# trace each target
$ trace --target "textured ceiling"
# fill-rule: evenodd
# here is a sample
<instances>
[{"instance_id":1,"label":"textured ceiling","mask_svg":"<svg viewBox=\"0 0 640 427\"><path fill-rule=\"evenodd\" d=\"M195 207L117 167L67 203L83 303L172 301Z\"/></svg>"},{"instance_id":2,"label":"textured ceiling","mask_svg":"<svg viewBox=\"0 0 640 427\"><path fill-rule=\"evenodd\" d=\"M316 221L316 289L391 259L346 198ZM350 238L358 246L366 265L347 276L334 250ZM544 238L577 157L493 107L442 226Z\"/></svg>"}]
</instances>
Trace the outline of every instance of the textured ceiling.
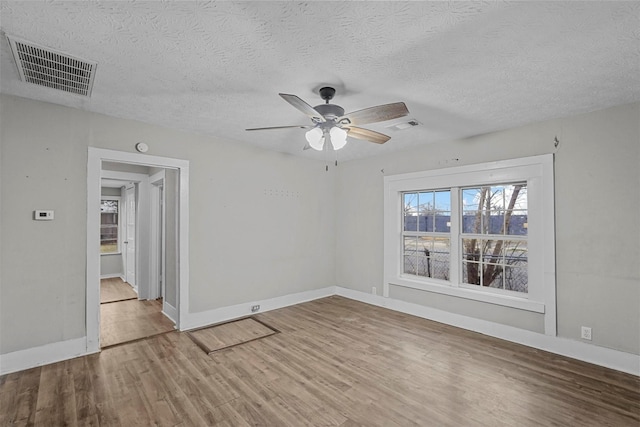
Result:
<instances>
[{"instance_id":1,"label":"textured ceiling","mask_svg":"<svg viewBox=\"0 0 640 427\"><path fill-rule=\"evenodd\" d=\"M352 139L338 155L344 161L443 140L465 137L533 122L585 112L640 100L640 2L304 2L50 2L0 2L0 26L3 32L98 63L91 99L20 82L6 39L1 40L0 92L209 135L321 160L325 155L313 150L303 151L304 129L245 132L246 127L309 124L309 119L278 97L279 92L296 94L313 106L322 103L316 90L325 83L335 86L338 92L332 102L349 111L403 100L421 126L399 131L386 128L393 122L364 126L390 135L392 139L383 146Z\"/></svg>"}]
</instances>

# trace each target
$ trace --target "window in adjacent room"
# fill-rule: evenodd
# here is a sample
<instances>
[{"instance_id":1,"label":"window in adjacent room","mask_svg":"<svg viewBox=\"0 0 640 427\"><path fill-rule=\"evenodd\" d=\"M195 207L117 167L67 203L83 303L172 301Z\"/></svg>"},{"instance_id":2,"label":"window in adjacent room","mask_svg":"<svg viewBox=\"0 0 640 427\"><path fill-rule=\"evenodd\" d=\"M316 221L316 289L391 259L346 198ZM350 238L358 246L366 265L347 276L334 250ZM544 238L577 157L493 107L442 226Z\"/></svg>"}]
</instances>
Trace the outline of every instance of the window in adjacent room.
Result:
<instances>
[{"instance_id":1,"label":"window in adjacent room","mask_svg":"<svg viewBox=\"0 0 640 427\"><path fill-rule=\"evenodd\" d=\"M120 253L120 218L119 214L120 210L120 198L116 197L103 197L101 200L101 213L100 236L100 250L101 254Z\"/></svg>"}]
</instances>

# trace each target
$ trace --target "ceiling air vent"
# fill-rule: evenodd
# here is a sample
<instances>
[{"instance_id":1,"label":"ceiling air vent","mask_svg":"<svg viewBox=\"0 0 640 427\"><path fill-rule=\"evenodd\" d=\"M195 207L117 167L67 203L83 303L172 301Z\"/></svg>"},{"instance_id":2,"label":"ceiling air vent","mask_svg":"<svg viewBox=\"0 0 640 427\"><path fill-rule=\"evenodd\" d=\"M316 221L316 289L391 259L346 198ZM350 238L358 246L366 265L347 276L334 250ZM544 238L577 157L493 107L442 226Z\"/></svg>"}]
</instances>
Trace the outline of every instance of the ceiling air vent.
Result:
<instances>
[{"instance_id":1,"label":"ceiling air vent","mask_svg":"<svg viewBox=\"0 0 640 427\"><path fill-rule=\"evenodd\" d=\"M88 97L91 95L95 72L97 63L85 60L7 35L8 39L21 79L26 82Z\"/></svg>"},{"instance_id":2,"label":"ceiling air vent","mask_svg":"<svg viewBox=\"0 0 640 427\"><path fill-rule=\"evenodd\" d=\"M417 126L421 125L420 124L417 120L413 119L409 119L404 121L395 123L386 127L388 129L395 130L393 131L398 131L406 129Z\"/></svg>"}]
</instances>

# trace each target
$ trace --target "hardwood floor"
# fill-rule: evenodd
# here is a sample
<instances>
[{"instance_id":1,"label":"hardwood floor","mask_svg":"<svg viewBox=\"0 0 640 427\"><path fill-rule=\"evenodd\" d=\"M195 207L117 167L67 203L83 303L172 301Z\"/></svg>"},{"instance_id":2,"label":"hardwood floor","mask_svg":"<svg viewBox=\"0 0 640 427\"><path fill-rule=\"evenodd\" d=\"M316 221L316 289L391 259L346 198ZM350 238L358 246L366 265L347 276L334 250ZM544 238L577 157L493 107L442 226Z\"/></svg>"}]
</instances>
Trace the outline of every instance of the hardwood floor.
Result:
<instances>
[{"instance_id":1,"label":"hardwood floor","mask_svg":"<svg viewBox=\"0 0 640 427\"><path fill-rule=\"evenodd\" d=\"M335 296L256 315L280 333L207 355L185 333L173 332L109 348L100 353L0 377L0 425L56 425L305 426L605 426L638 426L640 422L640 378L492 338Z\"/></svg>"},{"instance_id":2,"label":"hardwood floor","mask_svg":"<svg viewBox=\"0 0 640 427\"><path fill-rule=\"evenodd\" d=\"M100 279L100 304L131 299L137 299L137 294L130 285L119 278Z\"/></svg>"},{"instance_id":3,"label":"hardwood floor","mask_svg":"<svg viewBox=\"0 0 640 427\"><path fill-rule=\"evenodd\" d=\"M102 348L151 336L175 330L175 324L162 314L162 300L142 301L135 299L101 304L100 309L100 339Z\"/></svg>"}]
</instances>

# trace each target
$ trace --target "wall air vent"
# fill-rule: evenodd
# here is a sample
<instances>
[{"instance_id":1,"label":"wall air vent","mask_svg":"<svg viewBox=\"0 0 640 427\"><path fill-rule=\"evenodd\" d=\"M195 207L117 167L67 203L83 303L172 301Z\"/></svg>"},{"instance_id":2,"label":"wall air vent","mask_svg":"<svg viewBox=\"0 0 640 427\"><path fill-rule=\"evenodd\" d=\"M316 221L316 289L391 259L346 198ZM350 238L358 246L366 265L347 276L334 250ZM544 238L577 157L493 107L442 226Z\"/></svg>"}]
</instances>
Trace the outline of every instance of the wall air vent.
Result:
<instances>
[{"instance_id":1,"label":"wall air vent","mask_svg":"<svg viewBox=\"0 0 640 427\"><path fill-rule=\"evenodd\" d=\"M417 126L421 125L420 124L417 120L413 119L406 120L405 118L405 120L401 122L397 122L388 126L386 126L386 128L391 130L398 131L406 129Z\"/></svg>"},{"instance_id":2,"label":"wall air vent","mask_svg":"<svg viewBox=\"0 0 640 427\"><path fill-rule=\"evenodd\" d=\"M97 63L79 58L60 52L11 36L7 36L21 79L26 82L88 97L91 95Z\"/></svg>"}]
</instances>

